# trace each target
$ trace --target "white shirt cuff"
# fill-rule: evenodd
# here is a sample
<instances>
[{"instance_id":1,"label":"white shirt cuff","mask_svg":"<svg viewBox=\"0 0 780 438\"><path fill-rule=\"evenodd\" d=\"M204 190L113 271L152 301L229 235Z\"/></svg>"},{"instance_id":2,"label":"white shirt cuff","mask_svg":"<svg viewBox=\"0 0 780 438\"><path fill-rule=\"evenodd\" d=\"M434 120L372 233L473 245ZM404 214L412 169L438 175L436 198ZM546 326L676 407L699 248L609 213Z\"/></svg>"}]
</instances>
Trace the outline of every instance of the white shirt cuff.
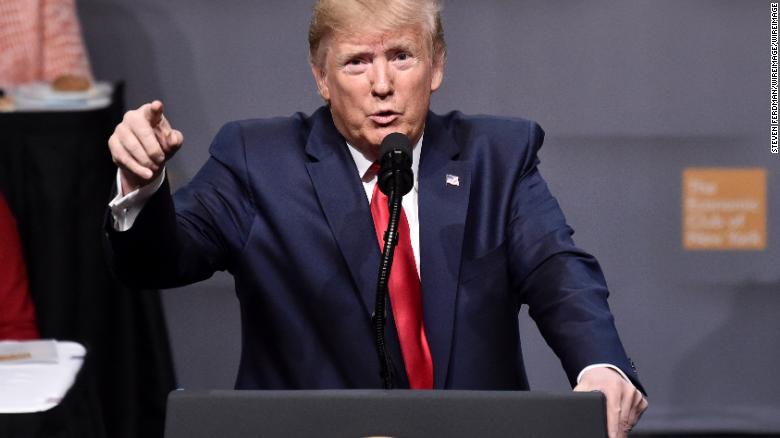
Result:
<instances>
[{"instance_id":1,"label":"white shirt cuff","mask_svg":"<svg viewBox=\"0 0 780 438\"><path fill-rule=\"evenodd\" d=\"M147 184L125 195L121 193L122 186L120 172L118 169L116 179L117 195L108 205L112 213L114 230L122 232L130 229L134 223L138 215L150 197L161 187L165 177L165 168L159 176Z\"/></svg>"},{"instance_id":2,"label":"white shirt cuff","mask_svg":"<svg viewBox=\"0 0 780 438\"><path fill-rule=\"evenodd\" d=\"M579 384L582 377L587 371L594 368L603 367L609 368L614 370L622 376L625 381L634 386L633 382L632 382L622 370L615 366L611 364L605 363L598 364L594 364L587 366L578 374L577 379L577 384Z\"/></svg>"}]
</instances>

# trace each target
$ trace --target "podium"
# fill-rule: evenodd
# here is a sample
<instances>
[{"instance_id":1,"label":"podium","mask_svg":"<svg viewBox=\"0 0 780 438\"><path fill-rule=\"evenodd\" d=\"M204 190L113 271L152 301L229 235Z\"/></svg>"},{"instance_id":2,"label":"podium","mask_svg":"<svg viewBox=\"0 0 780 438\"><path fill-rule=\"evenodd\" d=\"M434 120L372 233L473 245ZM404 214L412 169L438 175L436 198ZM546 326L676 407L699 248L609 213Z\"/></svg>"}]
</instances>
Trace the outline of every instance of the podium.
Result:
<instances>
[{"instance_id":1,"label":"podium","mask_svg":"<svg viewBox=\"0 0 780 438\"><path fill-rule=\"evenodd\" d=\"M397 390L203 391L179 391L169 394L165 438L305 437L333 438L392 437L398 438L437 437L508 437L583 438L607 436L605 403L602 393L556 393L509 391L478 391L442 390L427 391Z\"/></svg>"}]
</instances>

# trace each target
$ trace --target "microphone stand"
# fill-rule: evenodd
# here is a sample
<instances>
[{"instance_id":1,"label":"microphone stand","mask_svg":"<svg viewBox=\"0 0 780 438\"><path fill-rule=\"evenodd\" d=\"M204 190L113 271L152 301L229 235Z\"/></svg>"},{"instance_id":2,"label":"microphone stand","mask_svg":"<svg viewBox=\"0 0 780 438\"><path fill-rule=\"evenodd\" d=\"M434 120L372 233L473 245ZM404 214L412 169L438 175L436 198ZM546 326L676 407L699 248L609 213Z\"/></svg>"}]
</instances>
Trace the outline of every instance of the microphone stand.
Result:
<instances>
[{"instance_id":1,"label":"microphone stand","mask_svg":"<svg viewBox=\"0 0 780 438\"><path fill-rule=\"evenodd\" d=\"M375 334L375 340L380 362L382 380L385 389L393 389L393 368L391 358L387 350L385 342L385 329L387 316L386 305L388 290L388 282L392 265L395 248L398 242L398 229L401 207L402 196L397 196L400 176L400 172L396 171L393 175L392 189L388 198L389 214L388 227L384 235L384 244L378 276L375 309L373 319Z\"/></svg>"}]
</instances>

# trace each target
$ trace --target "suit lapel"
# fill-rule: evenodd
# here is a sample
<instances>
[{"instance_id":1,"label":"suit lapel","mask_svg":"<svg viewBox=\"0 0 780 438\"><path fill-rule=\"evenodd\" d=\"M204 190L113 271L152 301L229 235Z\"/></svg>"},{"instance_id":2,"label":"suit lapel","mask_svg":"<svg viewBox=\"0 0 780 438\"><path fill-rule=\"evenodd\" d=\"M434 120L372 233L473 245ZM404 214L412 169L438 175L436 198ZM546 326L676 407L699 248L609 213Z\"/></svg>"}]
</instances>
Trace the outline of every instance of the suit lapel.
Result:
<instances>
[{"instance_id":1,"label":"suit lapel","mask_svg":"<svg viewBox=\"0 0 780 438\"><path fill-rule=\"evenodd\" d=\"M446 131L440 118L430 113L426 125L424 142L419 165L419 211L421 274L425 325L434 364L434 388L444 388L451 351L456 297L470 184L469 163L455 160L460 150L451 135ZM328 109L321 109L312 116L312 126L305 150L313 159L306 166L329 226L346 262L368 318L373 314L377 271L380 257L368 203L353 161L346 147L345 141L335 128ZM395 364L397 377L403 385L406 378L392 318L388 321L387 340Z\"/></svg>"},{"instance_id":2,"label":"suit lapel","mask_svg":"<svg viewBox=\"0 0 780 438\"><path fill-rule=\"evenodd\" d=\"M470 185L470 169L467 161L456 161L459 148L439 117L429 112L419 166L419 212L421 275L425 326L434 365L434 387L442 389L445 385L452 343L456 298Z\"/></svg>"},{"instance_id":3,"label":"suit lapel","mask_svg":"<svg viewBox=\"0 0 780 438\"><path fill-rule=\"evenodd\" d=\"M347 149L345 140L334 127L328 108L322 108L312 116L313 124L305 150L315 160L305 164L330 228L349 269L356 289L360 292L360 298L369 319L374 308L376 276L380 257L368 202L354 163Z\"/></svg>"},{"instance_id":4,"label":"suit lapel","mask_svg":"<svg viewBox=\"0 0 780 438\"><path fill-rule=\"evenodd\" d=\"M305 150L314 161L308 162L306 166L321 206L333 235L350 271L353 282L366 313L367 328L371 327L369 323L375 307L376 287L380 255L368 201L353 160L347 149L346 141L338 132L333 124L329 110L324 107L311 116L312 126ZM393 364L396 387L409 387L404 367L399 343L391 312L386 327L386 344ZM379 385L380 374L377 370L377 381Z\"/></svg>"}]
</instances>

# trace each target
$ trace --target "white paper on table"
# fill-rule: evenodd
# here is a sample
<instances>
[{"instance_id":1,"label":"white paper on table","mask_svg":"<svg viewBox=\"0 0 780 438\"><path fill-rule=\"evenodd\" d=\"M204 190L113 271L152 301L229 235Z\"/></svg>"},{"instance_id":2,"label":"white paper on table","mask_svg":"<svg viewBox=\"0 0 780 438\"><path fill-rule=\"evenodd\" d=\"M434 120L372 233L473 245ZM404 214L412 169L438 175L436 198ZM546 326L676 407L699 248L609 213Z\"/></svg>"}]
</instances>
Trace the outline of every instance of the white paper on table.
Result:
<instances>
[{"instance_id":1,"label":"white paper on table","mask_svg":"<svg viewBox=\"0 0 780 438\"><path fill-rule=\"evenodd\" d=\"M33 340L31 341L0 341L0 364L48 363L58 363L57 341L53 340Z\"/></svg>"},{"instance_id":2,"label":"white paper on table","mask_svg":"<svg viewBox=\"0 0 780 438\"><path fill-rule=\"evenodd\" d=\"M45 411L58 405L73 384L83 362L87 350L77 342L47 340L49 341L0 341L0 357L5 357L5 360L0 360L0 413L27 413ZM51 351L47 351L46 343L56 347L56 356L52 358Z\"/></svg>"}]
</instances>

